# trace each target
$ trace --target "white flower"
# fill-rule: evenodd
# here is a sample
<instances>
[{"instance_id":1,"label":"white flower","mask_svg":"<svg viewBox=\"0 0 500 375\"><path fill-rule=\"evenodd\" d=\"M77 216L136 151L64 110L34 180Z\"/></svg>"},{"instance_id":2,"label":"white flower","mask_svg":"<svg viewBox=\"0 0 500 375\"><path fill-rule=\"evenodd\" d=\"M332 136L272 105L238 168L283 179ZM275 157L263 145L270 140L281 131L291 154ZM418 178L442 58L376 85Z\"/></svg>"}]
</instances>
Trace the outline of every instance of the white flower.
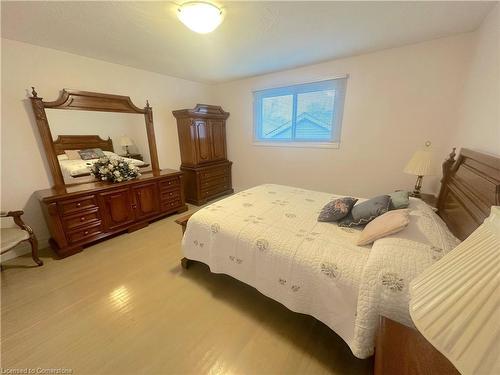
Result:
<instances>
[{"instance_id":1,"label":"white flower","mask_svg":"<svg viewBox=\"0 0 500 375\"><path fill-rule=\"evenodd\" d=\"M121 175L120 171L116 170L115 172L114 170L114 175L116 176L120 176Z\"/></svg>"}]
</instances>

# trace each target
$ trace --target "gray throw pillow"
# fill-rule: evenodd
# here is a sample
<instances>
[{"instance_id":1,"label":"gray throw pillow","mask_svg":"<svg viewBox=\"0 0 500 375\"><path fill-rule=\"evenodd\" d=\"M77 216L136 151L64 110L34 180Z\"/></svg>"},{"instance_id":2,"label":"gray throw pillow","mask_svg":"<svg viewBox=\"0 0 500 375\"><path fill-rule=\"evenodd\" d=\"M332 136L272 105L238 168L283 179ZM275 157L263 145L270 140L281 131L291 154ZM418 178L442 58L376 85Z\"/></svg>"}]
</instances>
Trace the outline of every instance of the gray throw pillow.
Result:
<instances>
[{"instance_id":1,"label":"gray throw pillow","mask_svg":"<svg viewBox=\"0 0 500 375\"><path fill-rule=\"evenodd\" d=\"M394 192L389 194L389 195L391 199L390 210L403 209L408 207L409 205L409 192L407 191L398 191Z\"/></svg>"},{"instance_id":2,"label":"gray throw pillow","mask_svg":"<svg viewBox=\"0 0 500 375\"><path fill-rule=\"evenodd\" d=\"M97 159L105 156L104 152L99 148L95 148L91 149L86 149L78 151L80 155L82 160L86 160Z\"/></svg>"},{"instance_id":3,"label":"gray throw pillow","mask_svg":"<svg viewBox=\"0 0 500 375\"><path fill-rule=\"evenodd\" d=\"M368 200L364 202L358 204L353 207L349 215L348 215L340 221L338 222L338 226L343 227L349 227L361 225L365 225L366 224L377 217L385 213L389 210L391 199L389 195L382 195Z\"/></svg>"},{"instance_id":4,"label":"gray throw pillow","mask_svg":"<svg viewBox=\"0 0 500 375\"><path fill-rule=\"evenodd\" d=\"M318 217L318 222L333 222L341 219L348 215L354 205L358 200L358 199L350 197L342 197L334 200L326 204L322 209Z\"/></svg>"}]
</instances>

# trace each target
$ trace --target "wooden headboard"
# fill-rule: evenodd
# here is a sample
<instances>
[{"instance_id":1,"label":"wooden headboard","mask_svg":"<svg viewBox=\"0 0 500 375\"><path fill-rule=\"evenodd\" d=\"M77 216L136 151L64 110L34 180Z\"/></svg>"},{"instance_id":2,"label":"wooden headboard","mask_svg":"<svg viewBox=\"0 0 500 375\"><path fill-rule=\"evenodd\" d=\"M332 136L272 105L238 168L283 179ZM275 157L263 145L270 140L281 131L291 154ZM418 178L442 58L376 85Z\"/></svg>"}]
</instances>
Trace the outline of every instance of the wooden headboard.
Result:
<instances>
[{"instance_id":1,"label":"wooden headboard","mask_svg":"<svg viewBox=\"0 0 500 375\"><path fill-rule=\"evenodd\" d=\"M490 214L491 206L500 204L500 156L486 154L466 149L462 149L456 161L454 160L455 154L455 148L443 165L443 177L441 181L441 188L438 199L438 213L448 226L455 236L462 240L469 236Z\"/></svg>"},{"instance_id":2,"label":"wooden headboard","mask_svg":"<svg viewBox=\"0 0 500 375\"><path fill-rule=\"evenodd\" d=\"M53 143L56 154L59 155L64 154L64 150L77 150L93 148L99 148L106 151L114 152L113 145L111 138L109 138L106 140L101 139L99 135L59 135L57 139Z\"/></svg>"}]
</instances>

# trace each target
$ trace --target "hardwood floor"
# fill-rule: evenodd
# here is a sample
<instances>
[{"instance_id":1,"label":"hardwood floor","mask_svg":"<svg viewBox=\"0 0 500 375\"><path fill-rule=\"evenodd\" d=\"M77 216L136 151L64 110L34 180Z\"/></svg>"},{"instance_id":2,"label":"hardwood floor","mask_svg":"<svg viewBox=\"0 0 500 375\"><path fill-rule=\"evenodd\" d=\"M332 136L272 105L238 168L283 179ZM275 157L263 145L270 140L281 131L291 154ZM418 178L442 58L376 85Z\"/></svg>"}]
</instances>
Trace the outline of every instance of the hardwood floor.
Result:
<instances>
[{"instance_id":1,"label":"hardwood floor","mask_svg":"<svg viewBox=\"0 0 500 375\"><path fill-rule=\"evenodd\" d=\"M250 287L227 276L212 274L206 265L196 263L186 271L181 269L180 227L174 223L175 215L131 234L125 234L95 245L76 255L62 260L54 260L50 251L42 251L43 267L31 268L31 258L27 256L7 261L1 274L1 368L69 368L76 374L316 374L324 373L345 374L367 374L372 372L372 360L357 360L342 340L326 326L309 316L294 313Z\"/></svg>"}]
</instances>

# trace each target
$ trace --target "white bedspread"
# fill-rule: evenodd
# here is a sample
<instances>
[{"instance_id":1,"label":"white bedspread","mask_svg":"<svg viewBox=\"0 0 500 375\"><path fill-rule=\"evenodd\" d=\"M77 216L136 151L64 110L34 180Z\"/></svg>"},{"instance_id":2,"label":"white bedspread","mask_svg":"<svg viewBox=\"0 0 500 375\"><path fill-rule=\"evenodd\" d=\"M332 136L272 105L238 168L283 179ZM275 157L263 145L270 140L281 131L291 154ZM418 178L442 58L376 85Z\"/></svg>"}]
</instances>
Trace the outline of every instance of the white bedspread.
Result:
<instances>
[{"instance_id":1,"label":"white bedspread","mask_svg":"<svg viewBox=\"0 0 500 375\"><path fill-rule=\"evenodd\" d=\"M182 244L184 255L189 259L197 260L208 264L212 272L228 274L254 287L267 296L281 303L293 311L312 315L327 325L344 339L356 356L364 358L373 354L373 337L379 313L383 313L403 323L409 324L407 285L409 281L427 266L455 246L458 242L429 207L419 200L411 200L412 228L408 229L408 240L401 235L376 241L372 248L368 246L361 247L354 245L361 229L341 228L333 223L316 222L319 212L326 203L340 196L279 185L261 185L234 195L199 210L189 220Z\"/></svg>"}]
</instances>

